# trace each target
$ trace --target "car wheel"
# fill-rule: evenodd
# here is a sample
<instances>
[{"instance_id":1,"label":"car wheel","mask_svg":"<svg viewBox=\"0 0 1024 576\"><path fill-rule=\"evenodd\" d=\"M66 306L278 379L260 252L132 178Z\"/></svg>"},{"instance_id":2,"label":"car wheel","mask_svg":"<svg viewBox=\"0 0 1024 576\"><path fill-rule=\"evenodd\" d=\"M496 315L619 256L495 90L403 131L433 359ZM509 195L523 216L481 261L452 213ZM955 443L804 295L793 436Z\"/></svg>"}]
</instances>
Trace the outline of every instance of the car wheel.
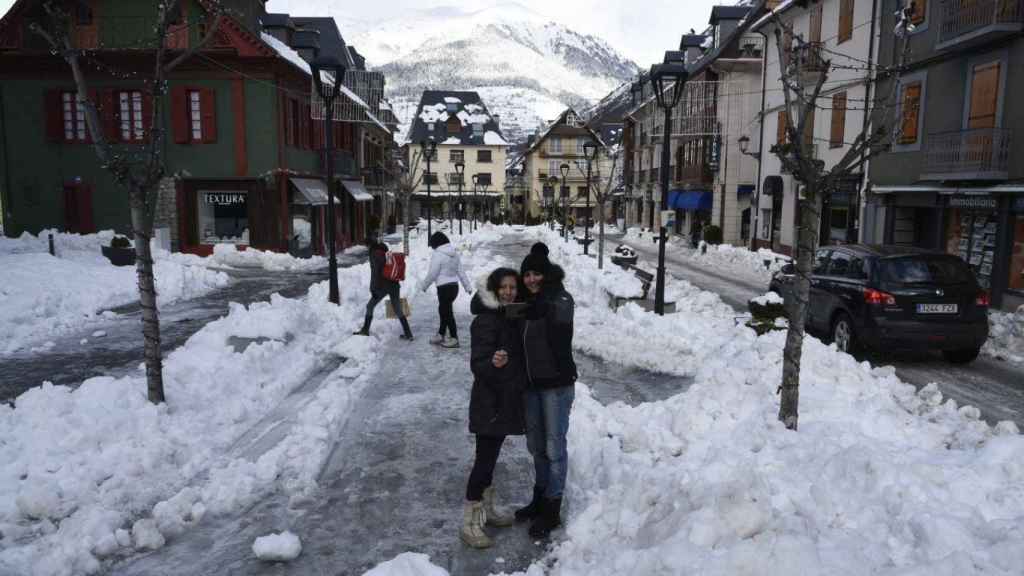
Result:
<instances>
[{"instance_id":1,"label":"car wheel","mask_svg":"<svg viewBox=\"0 0 1024 576\"><path fill-rule=\"evenodd\" d=\"M853 354L858 350L858 344L856 335L851 318L845 313L840 313L836 317L832 325L831 335L832 341L840 351Z\"/></svg>"},{"instance_id":2,"label":"car wheel","mask_svg":"<svg viewBox=\"0 0 1024 576\"><path fill-rule=\"evenodd\" d=\"M955 364L966 364L975 360L980 352L980 348L969 348L971 349L951 350L946 350L941 353L948 362Z\"/></svg>"}]
</instances>

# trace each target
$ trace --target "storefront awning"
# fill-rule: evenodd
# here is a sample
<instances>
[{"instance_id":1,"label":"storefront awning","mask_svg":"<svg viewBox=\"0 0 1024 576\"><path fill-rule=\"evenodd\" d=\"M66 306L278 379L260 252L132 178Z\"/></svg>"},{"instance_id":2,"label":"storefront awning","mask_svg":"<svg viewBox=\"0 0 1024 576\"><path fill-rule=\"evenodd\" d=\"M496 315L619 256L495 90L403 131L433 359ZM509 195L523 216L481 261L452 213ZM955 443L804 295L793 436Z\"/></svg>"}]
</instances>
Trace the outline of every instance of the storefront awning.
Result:
<instances>
[{"instance_id":1,"label":"storefront awning","mask_svg":"<svg viewBox=\"0 0 1024 576\"><path fill-rule=\"evenodd\" d=\"M298 192L294 200L293 204L308 205L314 206L325 205L328 203L327 187L325 182L316 179L300 178L290 178L289 180Z\"/></svg>"},{"instance_id":2,"label":"storefront awning","mask_svg":"<svg viewBox=\"0 0 1024 576\"><path fill-rule=\"evenodd\" d=\"M677 210L696 211L708 211L712 209L713 198L711 191L698 191L688 190L686 191L671 191L669 195L669 207Z\"/></svg>"},{"instance_id":3,"label":"storefront awning","mask_svg":"<svg viewBox=\"0 0 1024 576\"><path fill-rule=\"evenodd\" d=\"M362 183L356 180L342 180L342 185L355 202L370 202L374 199Z\"/></svg>"}]
</instances>

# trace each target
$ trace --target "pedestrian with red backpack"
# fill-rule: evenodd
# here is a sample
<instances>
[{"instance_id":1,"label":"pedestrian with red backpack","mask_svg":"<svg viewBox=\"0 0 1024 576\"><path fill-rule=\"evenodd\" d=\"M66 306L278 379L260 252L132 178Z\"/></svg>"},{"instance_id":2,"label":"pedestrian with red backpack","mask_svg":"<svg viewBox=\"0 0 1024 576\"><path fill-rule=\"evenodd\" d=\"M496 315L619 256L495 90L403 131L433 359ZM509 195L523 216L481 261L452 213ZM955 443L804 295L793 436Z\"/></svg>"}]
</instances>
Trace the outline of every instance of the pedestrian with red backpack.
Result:
<instances>
[{"instance_id":1,"label":"pedestrian with red backpack","mask_svg":"<svg viewBox=\"0 0 1024 576\"><path fill-rule=\"evenodd\" d=\"M368 237L365 242L369 250L370 278L370 288L371 298L367 304L363 327L353 334L368 336L376 305L387 296L394 312L403 329L402 339L413 341L413 335L408 321L404 314L400 298L400 282L404 280L405 265L404 254L390 252L387 245Z\"/></svg>"}]
</instances>

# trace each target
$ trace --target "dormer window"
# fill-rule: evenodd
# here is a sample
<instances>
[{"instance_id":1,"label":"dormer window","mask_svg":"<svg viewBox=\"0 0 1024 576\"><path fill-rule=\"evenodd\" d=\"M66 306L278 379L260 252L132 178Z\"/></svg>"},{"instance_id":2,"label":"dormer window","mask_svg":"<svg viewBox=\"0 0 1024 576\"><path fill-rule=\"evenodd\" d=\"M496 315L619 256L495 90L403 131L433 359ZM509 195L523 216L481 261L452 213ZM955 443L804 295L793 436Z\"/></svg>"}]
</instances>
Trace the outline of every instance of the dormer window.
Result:
<instances>
[{"instance_id":1,"label":"dormer window","mask_svg":"<svg viewBox=\"0 0 1024 576\"><path fill-rule=\"evenodd\" d=\"M577 124L577 119L575 115L575 114L570 112L566 117L566 124L569 126L575 127Z\"/></svg>"},{"instance_id":2,"label":"dormer window","mask_svg":"<svg viewBox=\"0 0 1024 576\"><path fill-rule=\"evenodd\" d=\"M446 125L446 131L448 135L457 135L461 133L462 127L461 121L456 116L452 116L447 119Z\"/></svg>"},{"instance_id":3,"label":"dormer window","mask_svg":"<svg viewBox=\"0 0 1024 576\"><path fill-rule=\"evenodd\" d=\"M474 123L473 126L473 132L475 136L482 136L483 134L483 124L481 123Z\"/></svg>"},{"instance_id":4,"label":"dormer window","mask_svg":"<svg viewBox=\"0 0 1024 576\"><path fill-rule=\"evenodd\" d=\"M429 132L434 132L435 130L435 123L433 122L428 122L427 124L427 128Z\"/></svg>"},{"instance_id":5,"label":"dormer window","mask_svg":"<svg viewBox=\"0 0 1024 576\"><path fill-rule=\"evenodd\" d=\"M447 104L446 102L446 109L448 113L453 114L458 110L457 104L452 102L448 102Z\"/></svg>"}]
</instances>

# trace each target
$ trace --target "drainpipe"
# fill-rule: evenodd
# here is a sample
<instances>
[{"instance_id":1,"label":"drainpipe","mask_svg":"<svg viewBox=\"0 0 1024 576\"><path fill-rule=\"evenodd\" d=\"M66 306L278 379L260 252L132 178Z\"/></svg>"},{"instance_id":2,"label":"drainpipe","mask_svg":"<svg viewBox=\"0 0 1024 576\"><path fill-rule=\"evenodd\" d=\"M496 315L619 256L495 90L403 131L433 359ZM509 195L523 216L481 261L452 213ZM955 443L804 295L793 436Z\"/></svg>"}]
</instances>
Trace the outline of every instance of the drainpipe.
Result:
<instances>
[{"instance_id":1,"label":"drainpipe","mask_svg":"<svg viewBox=\"0 0 1024 576\"><path fill-rule=\"evenodd\" d=\"M764 124L766 96L767 59L769 42L767 34L763 32L758 32L764 39L764 47L762 58L762 79L761 104L759 118L759 132L758 165L755 186L756 194L753 208L753 227L751 231L751 249L755 252L758 248L757 244L761 196L763 187L762 176L763 163L768 153L765 147L764 132Z\"/></svg>"},{"instance_id":2,"label":"drainpipe","mask_svg":"<svg viewBox=\"0 0 1024 576\"><path fill-rule=\"evenodd\" d=\"M870 168L870 159L864 165L864 178L858 190L857 198L858 228L858 237L855 241L862 242L865 234L864 227L866 211L866 203L862 193L870 188L870 182L867 176ZM869 47L868 62L874 62L875 56L877 13L879 0L874 0L872 4L872 13L869 40ZM877 73L873 71L865 88L865 102L872 102L872 88L877 80ZM863 121L862 132L866 132L869 127L869 113L865 109ZM895 75L891 81L897 81Z\"/></svg>"},{"instance_id":3,"label":"drainpipe","mask_svg":"<svg viewBox=\"0 0 1024 576\"><path fill-rule=\"evenodd\" d=\"M3 211L2 218L0 218L4 225L4 234L6 235L13 219L12 208L10 202L10 185L11 179L9 167L9 153L8 138L6 128L6 117L3 93L2 87L0 87L0 144L2 144L4 182L0 191L0 207Z\"/></svg>"}]
</instances>

